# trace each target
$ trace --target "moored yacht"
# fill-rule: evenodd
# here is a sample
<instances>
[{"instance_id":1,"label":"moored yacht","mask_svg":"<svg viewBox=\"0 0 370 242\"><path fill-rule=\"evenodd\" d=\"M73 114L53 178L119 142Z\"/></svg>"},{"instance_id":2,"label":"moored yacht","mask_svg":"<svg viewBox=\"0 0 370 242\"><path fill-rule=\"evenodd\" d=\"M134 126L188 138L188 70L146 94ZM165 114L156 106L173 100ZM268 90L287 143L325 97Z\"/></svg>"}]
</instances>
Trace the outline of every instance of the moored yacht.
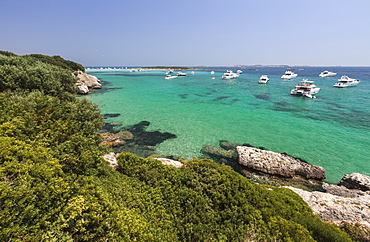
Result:
<instances>
[{"instance_id":1,"label":"moored yacht","mask_svg":"<svg viewBox=\"0 0 370 242\"><path fill-rule=\"evenodd\" d=\"M328 77L337 75L337 73L331 72L326 70L322 72L321 72L319 76L320 77Z\"/></svg>"},{"instance_id":2,"label":"moored yacht","mask_svg":"<svg viewBox=\"0 0 370 242\"><path fill-rule=\"evenodd\" d=\"M338 82L334 84L334 87L342 88L356 86L359 82L360 84L360 81L356 79L352 78L350 78L347 76L342 76L339 80L338 78Z\"/></svg>"},{"instance_id":3,"label":"moored yacht","mask_svg":"<svg viewBox=\"0 0 370 242\"><path fill-rule=\"evenodd\" d=\"M168 80L169 79L173 79L179 77L175 75L174 76L170 75L168 75L164 78Z\"/></svg>"},{"instance_id":4,"label":"moored yacht","mask_svg":"<svg viewBox=\"0 0 370 242\"><path fill-rule=\"evenodd\" d=\"M299 95L304 97L315 98L317 97L313 96L313 95L318 93L320 89L315 85L313 81L309 81L306 79L305 78L302 82L302 83L297 84L294 89L291 90L290 94L293 95Z\"/></svg>"},{"instance_id":5,"label":"moored yacht","mask_svg":"<svg viewBox=\"0 0 370 242\"><path fill-rule=\"evenodd\" d=\"M186 76L187 74L180 71L177 73L177 76Z\"/></svg>"},{"instance_id":6,"label":"moored yacht","mask_svg":"<svg viewBox=\"0 0 370 242\"><path fill-rule=\"evenodd\" d=\"M284 75L281 76L281 79L285 79L290 80L288 79L294 78L298 76L298 74L296 74L293 72L289 70L287 70Z\"/></svg>"},{"instance_id":7,"label":"moored yacht","mask_svg":"<svg viewBox=\"0 0 370 242\"><path fill-rule=\"evenodd\" d=\"M233 72L232 70L228 70L227 72L223 74L222 79L231 79L239 77L239 74Z\"/></svg>"},{"instance_id":8,"label":"moored yacht","mask_svg":"<svg viewBox=\"0 0 370 242\"><path fill-rule=\"evenodd\" d=\"M268 76L266 75L262 75L259 80L258 83L261 84L266 84L269 80Z\"/></svg>"}]
</instances>

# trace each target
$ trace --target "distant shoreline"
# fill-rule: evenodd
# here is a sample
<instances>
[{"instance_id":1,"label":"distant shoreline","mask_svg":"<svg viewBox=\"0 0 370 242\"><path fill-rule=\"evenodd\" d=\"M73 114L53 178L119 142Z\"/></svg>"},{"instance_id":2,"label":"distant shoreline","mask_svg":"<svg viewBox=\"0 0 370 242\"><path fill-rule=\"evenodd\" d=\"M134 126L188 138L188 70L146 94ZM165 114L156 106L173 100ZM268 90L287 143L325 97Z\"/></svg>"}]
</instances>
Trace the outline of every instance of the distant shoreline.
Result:
<instances>
[{"instance_id":1,"label":"distant shoreline","mask_svg":"<svg viewBox=\"0 0 370 242\"><path fill-rule=\"evenodd\" d=\"M217 68L263 68L267 67L278 68L285 68L298 67L300 68L305 67L326 68L354 68L358 67L363 68L370 68L370 66L341 66L337 65L329 66L331 65L326 66L304 65L242 65L222 66L223 65L216 66L206 66L201 65L197 66L144 66L129 66L125 67L121 66L85 66L85 68L95 69L104 68L114 68L125 69L123 68L131 69L135 69L156 70L194 70L204 69Z\"/></svg>"}]
</instances>

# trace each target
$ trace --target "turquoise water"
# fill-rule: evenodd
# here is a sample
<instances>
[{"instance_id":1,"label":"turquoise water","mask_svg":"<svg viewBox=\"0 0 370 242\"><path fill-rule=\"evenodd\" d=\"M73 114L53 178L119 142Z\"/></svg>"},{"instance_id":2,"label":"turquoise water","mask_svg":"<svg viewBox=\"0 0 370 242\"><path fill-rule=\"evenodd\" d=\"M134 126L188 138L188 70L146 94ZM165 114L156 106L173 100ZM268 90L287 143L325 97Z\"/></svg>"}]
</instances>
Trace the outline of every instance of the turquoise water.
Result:
<instances>
[{"instance_id":1,"label":"turquoise water","mask_svg":"<svg viewBox=\"0 0 370 242\"><path fill-rule=\"evenodd\" d=\"M169 80L164 79L164 71L129 72L125 70L117 71L88 71L88 73L96 76L104 82L104 91L88 95L87 98L98 104L103 114L120 113L119 117L107 118L107 122L120 122L125 126L136 124L144 120L150 122L149 131L171 132L178 138L169 139L158 145L156 152L165 155L181 156L185 158L200 157L200 149L205 144L218 146L219 140L224 140L261 146L273 151L286 153L292 156L302 158L310 163L324 167L327 173L327 181L337 183L345 174L357 172L370 176L370 68L360 67L303 67L294 71L300 76L291 80L281 80L280 76L284 73L285 68L271 68L244 69L239 78L230 80L220 79L226 68L212 68L217 72L213 75L208 71L196 70L194 76L188 71L187 76ZM316 99L301 98L289 95L290 91L302 78L307 78L321 88ZM358 87L339 89L332 86L342 74L362 80ZM319 78L319 73L327 69L338 73L337 77ZM263 74L267 74L271 80L266 84L258 84L258 79Z\"/></svg>"}]
</instances>

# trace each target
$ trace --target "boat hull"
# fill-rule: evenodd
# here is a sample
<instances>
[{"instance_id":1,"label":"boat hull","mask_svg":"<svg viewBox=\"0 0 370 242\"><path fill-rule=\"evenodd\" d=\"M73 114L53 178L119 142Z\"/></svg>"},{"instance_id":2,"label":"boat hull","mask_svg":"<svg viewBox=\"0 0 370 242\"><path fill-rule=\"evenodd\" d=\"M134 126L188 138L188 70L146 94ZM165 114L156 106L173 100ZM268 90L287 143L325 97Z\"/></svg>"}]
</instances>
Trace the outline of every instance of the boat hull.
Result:
<instances>
[{"instance_id":1,"label":"boat hull","mask_svg":"<svg viewBox=\"0 0 370 242\"><path fill-rule=\"evenodd\" d=\"M335 87L340 88L352 87L357 86L357 84L360 82L354 82L352 83L337 83L333 86Z\"/></svg>"}]
</instances>

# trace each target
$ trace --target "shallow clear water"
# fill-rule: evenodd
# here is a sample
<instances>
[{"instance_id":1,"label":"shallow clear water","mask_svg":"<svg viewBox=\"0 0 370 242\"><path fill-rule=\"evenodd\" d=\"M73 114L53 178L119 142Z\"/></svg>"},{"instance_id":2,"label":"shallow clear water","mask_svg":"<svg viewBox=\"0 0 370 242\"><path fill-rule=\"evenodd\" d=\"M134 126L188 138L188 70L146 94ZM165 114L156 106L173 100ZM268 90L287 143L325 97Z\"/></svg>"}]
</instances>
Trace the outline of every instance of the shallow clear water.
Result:
<instances>
[{"instance_id":1,"label":"shallow clear water","mask_svg":"<svg viewBox=\"0 0 370 242\"><path fill-rule=\"evenodd\" d=\"M281 75L285 72L285 68L267 67L255 70L245 69L239 78L230 80L220 79L226 68L213 68L216 74L212 75L209 71L195 71L194 76L187 71L188 76L167 80L163 71L129 72L125 70L117 71L87 71L91 74L106 82L103 89L109 91L87 95L87 98L99 105L103 114L120 113L118 117L108 118L107 122L122 122L123 126L133 125L145 120L151 123L148 130L174 133L178 138L166 140L157 147L157 154L180 156L185 158L201 156L200 149L205 144L218 146L219 140L227 140L232 142L249 143L255 146L262 146L273 151L286 153L292 156L301 158L312 164L322 166L326 169L328 182L338 182L344 174L358 172L370 176L370 67L297 67L295 71L299 76L291 80L280 80ZM305 77L321 88L316 99L301 98L289 95L290 90ZM342 74L361 80L357 87L339 89L332 86ZM336 77L318 78L319 72L327 70L339 73ZM263 74L267 74L271 80L266 84L258 84L258 79Z\"/></svg>"}]
</instances>

